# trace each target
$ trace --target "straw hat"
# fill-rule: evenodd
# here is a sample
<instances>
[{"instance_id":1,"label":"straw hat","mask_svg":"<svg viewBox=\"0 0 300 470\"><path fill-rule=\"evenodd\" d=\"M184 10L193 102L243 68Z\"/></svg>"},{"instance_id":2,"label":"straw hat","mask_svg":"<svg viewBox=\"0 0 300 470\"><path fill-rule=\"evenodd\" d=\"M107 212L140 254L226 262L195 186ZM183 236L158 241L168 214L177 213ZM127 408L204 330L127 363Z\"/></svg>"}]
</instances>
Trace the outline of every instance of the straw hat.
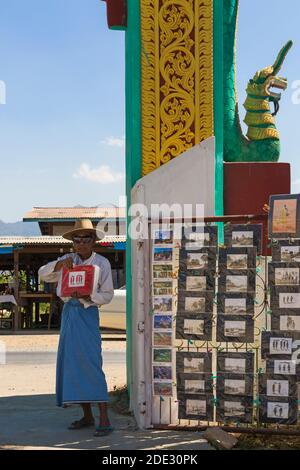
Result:
<instances>
[{"instance_id":1,"label":"straw hat","mask_svg":"<svg viewBox=\"0 0 300 470\"><path fill-rule=\"evenodd\" d=\"M96 238L100 239L104 238L104 233L96 230L93 225L91 220L89 219L80 219L75 222L75 224L74 229L63 234L63 238L70 240L79 233L93 234Z\"/></svg>"}]
</instances>

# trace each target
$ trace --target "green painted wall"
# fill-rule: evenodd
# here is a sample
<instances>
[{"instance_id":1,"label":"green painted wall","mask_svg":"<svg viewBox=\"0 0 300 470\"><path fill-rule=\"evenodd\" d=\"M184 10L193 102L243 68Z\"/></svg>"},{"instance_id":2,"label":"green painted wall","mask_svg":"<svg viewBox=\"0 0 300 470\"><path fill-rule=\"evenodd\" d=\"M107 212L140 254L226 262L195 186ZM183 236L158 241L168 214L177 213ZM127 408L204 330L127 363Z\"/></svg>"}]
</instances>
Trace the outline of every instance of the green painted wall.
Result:
<instances>
[{"instance_id":1,"label":"green painted wall","mask_svg":"<svg viewBox=\"0 0 300 470\"><path fill-rule=\"evenodd\" d=\"M224 213L224 199L223 195L224 189L224 173L223 152L224 132L223 134L224 124L224 108L223 85L223 4L223 0L214 0L214 124L216 144L216 149L215 194L215 216L222 216ZM223 224L219 224L219 243L223 243L224 239L223 234Z\"/></svg>"},{"instance_id":2,"label":"green painted wall","mask_svg":"<svg viewBox=\"0 0 300 470\"><path fill-rule=\"evenodd\" d=\"M126 34L126 183L127 207L130 207L131 201L131 191L137 180L141 178L142 172L141 121L141 45L140 18L140 0L127 0L128 8L128 24ZM127 383L129 391L132 380L132 280L131 257L131 243L127 229L126 268L126 287L127 295L126 308L127 330ZM128 230L129 219L127 216L127 228Z\"/></svg>"}]
</instances>

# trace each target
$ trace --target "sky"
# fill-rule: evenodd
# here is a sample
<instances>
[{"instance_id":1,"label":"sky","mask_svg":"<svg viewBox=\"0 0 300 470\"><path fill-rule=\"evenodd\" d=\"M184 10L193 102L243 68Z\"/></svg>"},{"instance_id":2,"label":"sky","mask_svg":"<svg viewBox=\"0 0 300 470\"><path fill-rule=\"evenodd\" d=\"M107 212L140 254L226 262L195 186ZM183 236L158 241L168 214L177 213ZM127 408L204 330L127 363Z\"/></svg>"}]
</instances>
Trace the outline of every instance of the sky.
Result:
<instances>
[{"instance_id":1,"label":"sky","mask_svg":"<svg viewBox=\"0 0 300 470\"><path fill-rule=\"evenodd\" d=\"M6 105L0 105L0 158L1 190L0 219L9 222L21 220L24 214L34 206L90 206L118 204L125 191L125 66L124 33L107 29L105 3L98 0L0 0L0 96L2 82L6 87ZM300 54L300 4L299 0L263 2L259 0L241 0L237 52L237 76L239 100L243 104L247 82L257 70L271 64L282 46L289 39L293 39L295 44L287 59L282 72L289 80L289 88L283 95L280 112L277 118L277 124L282 140L282 152L281 161L292 163L293 192L300 192L300 166L298 160L299 136L297 126L300 121L300 92L295 95L293 84L300 90ZM299 104L293 103L293 94L298 98ZM244 119L244 111L241 106L240 115Z\"/></svg>"}]
</instances>

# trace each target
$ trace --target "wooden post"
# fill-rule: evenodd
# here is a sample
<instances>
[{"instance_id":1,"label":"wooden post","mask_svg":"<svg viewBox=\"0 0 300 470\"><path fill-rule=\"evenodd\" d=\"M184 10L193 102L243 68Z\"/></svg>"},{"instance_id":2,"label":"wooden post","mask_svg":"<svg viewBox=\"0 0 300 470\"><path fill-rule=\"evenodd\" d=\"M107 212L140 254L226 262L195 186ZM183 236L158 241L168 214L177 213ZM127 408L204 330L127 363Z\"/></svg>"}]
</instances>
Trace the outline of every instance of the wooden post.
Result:
<instances>
[{"instance_id":1,"label":"wooden post","mask_svg":"<svg viewBox=\"0 0 300 470\"><path fill-rule=\"evenodd\" d=\"M123 253L123 268L124 276L124 280L123 282L125 286L126 284L126 249Z\"/></svg>"},{"instance_id":2,"label":"wooden post","mask_svg":"<svg viewBox=\"0 0 300 470\"><path fill-rule=\"evenodd\" d=\"M14 330L18 330L20 327L20 321L19 300L19 252L18 250L14 250L14 296L16 300L18 306L14 306Z\"/></svg>"},{"instance_id":3,"label":"wooden post","mask_svg":"<svg viewBox=\"0 0 300 470\"><path fill-rule=\"evenodd\" d=\"M40 306L39 302L36 302L34 303L35 307L35 322L34 322L36 326L38 326L40 319ZM39 284L38 271L34 270L35 287L35 291L38 292L39 290Z\"/></svg>"},{"instance_id":4,"label":"wooden post","mask_svg":"<svg viewBox=\"0 0 300 470\"><path fill-rule=\"evenodd\" d=\"M29 292L30 290L30 265L28 266L27 264L26 269L26 291Z\"/></svg>"}]
</instances>

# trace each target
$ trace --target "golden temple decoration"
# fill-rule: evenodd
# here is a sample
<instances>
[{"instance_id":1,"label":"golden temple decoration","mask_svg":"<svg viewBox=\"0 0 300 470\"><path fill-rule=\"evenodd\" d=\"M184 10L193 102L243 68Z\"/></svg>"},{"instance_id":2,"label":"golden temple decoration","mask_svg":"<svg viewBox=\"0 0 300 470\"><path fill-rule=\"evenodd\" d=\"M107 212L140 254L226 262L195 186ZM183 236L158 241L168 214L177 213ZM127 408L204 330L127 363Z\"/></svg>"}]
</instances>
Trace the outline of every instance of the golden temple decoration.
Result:
<instances>
[{"instance_id":1,"label":"golden temple decoration","mask_svg":"<svg viewBox=\"0 0 300 470\"><path fill-rule=\"evenodd\" d=\"M256 140L275 139L279 139L280 138L278 130L275 128L261 128L249 127L248 131L247 136L250 140Z\"/></svg>"},{"instance_id":2,"label":"golden temple decoration","mask_svg":"<svg viewBox=\"0 0 300 470\"><path fill-rule=\"evenodd\" d=\"M213 0L141 0L142 68L142 135L143 175L147 174L214 134L213 123L214 119L213 108Z\"/></svg>"}]
</instances>

